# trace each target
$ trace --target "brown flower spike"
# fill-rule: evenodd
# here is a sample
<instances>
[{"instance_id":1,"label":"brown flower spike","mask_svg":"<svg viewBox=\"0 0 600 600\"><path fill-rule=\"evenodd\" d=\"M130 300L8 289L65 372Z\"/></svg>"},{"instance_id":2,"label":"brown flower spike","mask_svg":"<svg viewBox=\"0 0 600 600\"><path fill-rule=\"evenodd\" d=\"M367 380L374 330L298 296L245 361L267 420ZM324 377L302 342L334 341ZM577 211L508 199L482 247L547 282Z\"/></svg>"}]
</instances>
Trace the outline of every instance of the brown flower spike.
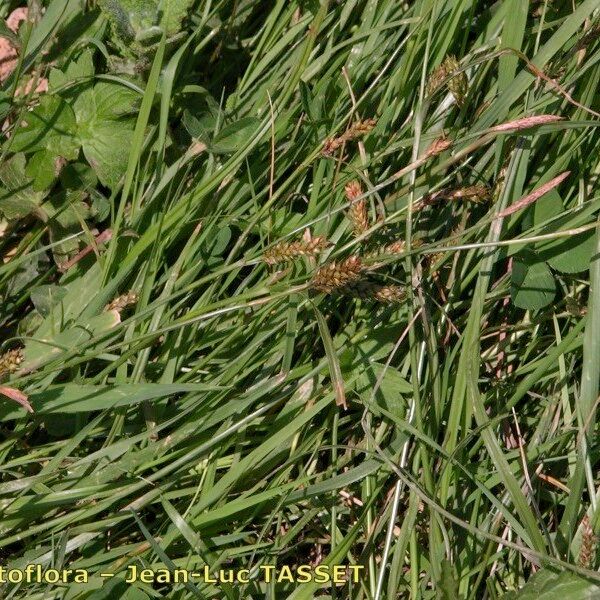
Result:
<instances>
[{"instance_id":1,"label":"brown flower spike","mask_svg":"<svg viewBox=\"0 0 600 600\"><path fill-rule=\"evenodd\" d=\"M466 74L460 71L460 65L457 59L453 56L448 56L442 63L431 75L427 85L426 91L429 96L439 89L440 89L444 82L447 81L447 87L459 107L463 107L468 91L468 80Z\"/></svg>"},{"instance_id":2,"label":"brown flower spike","mask_svg":"<svg viewBox=\"0 0 600 600\"><path fill-rule=\"evenodd\" d=\"M352 256L340 262L334 261L323 266L318 269L311 283L311 287L320 291L327 293L331 293L352 283L359 279L362 271L362 263L360 257L356 256Z\"/></svg>"},{"instance_id":3,"label":"brown flower spike","mask_svg":"<svg viewBox=\"0 0 600 600\"><path fill-rule=\"evenodd\" d=\"M354 233L356 236L360 236L369 229L369 222L367 210L367 205L365 199L356 201L356 199L362 195L363 191L358 181L352 181L345 186L345 194L348 201L352 203L347 213L347 218L352 224Z\"/></svg>"},{"instance_id":4,"label":"brown flower spike","mask_svg":"<svg viewBox=\"0 0 600 600\"><path fill-rule=\"evenodd\" d=\"M14 349L8 351L1 356L0 357L0 375L16 372L19 368L24 359L22 349Z\"/></svg>"},{"instance_id":5,"label":"brown flower spike","mask_svg":"<svg viewBox=\"0 0 600 600\"><path fill-rule=\"evenodd\" d=\"M579 552L578 561L579 566L589 569L595 568L595 558L598 538L595 535L588 516L586 514L581 521L582 533L581 544Z\"/></svg>"},{"instance_id":6,"label":"brown flower spike","mask_svg":"<svg viewBox=\"0 0 600 600\"><path fill-rule=\"evenodd\" d=\"M359 121L353 125L348 129L339 137L326 139L323 146L322 153L327 156L332 154L348 141L351 141L369 133L375 126L377 121L374 119L365 119L367 120Z\"/></svg>"},{"instance_id":7,"label":"brown flower spike","mask_svg":"<svg viewBox=\"0 0 600 600\"><path fill-rule=\"evenodd\" d=\"M454 189L445 188L433 193L425 195L419 202L415 203L413 210L417 211L427 206L431 206L442 200L465 200L476 203L480 203L491 199L491 192L486 186L480 185L474 185L462 188Z\"/></svg>"},{"instance_id":8,"label":"brown flower spike","mask_svg":"<svg viewBox=\"0 0 600 600\"><path fill-rule=\"evenodd\" d=\"M316 237L309 240L300 240L292 242L279 242L264 252L263 258L264 262L270 265L280 264L278 263L288 262L299 256L314 256L324 250L329 245L327 241L324 237Z\"/></svg>"},{"instance_id":9,"label":"brown flower spike","mask_svg":"<svg viewBox=\"0 0 600 600\"><path fill-rule=\"evenodd\" d=\"M106 306L105 310L108 311L112 310L116 310L120 312L127 308L136 304L139 298L138 294L131 291L118 297L112 301Z\"/></svg>"},{"instance_id":10,"label":"brown flower spike","mask_svg":"<svg viewBox=\"0 0 600 600\"><path fill-rule=\"evenodd\" d=\"M386 304L390 304L403 301L406 297L406 293L401 287L394 285L388 285L386 286L367 281L359 281L350 285L342 291L346 292L363 300L372 300Z\"/></svg>"},{"instance_id":11,"label":"brown flower spike","mask_svg":"<svg viewBox=\"0 0 600 600\"><path fill-rule=\"evenodd\" d=\"M445 151L452 146L452 141L444 136L439 138L435 139L425 152L424 158L430 158L439 154Z\"/></svg>"}]
</instances>

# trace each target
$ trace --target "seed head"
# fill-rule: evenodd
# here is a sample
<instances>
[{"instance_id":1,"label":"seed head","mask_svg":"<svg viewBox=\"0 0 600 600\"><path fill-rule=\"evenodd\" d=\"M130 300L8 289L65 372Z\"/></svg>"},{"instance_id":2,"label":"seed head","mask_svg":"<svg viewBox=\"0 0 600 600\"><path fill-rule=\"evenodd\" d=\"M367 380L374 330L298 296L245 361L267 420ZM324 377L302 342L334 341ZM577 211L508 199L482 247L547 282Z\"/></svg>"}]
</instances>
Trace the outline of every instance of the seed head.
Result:
<instances>
[{"instance_id":1,"label":"seed head","mask_svg":"<svg viewBox=\"0 0 600 600\"><path fill-rule=\"evenodd\" d=\"M405 241L401 239L375 249L366 256L374 262L370 262L370 267L376 269L382 266L384 263L378 261L377 259L385 256L402 254L406 252L406 245ZM423 245L423 241L419 239L413 239L411 245L412 249L418 248Z\"/></svg>"},{"instance_id":2,"label":"seed head","mask_svg":"<svg viewBox=\"0 0 600 600\"><path fill-rule=\"evenodd\" d=\"M579 552L578 561L579 566L590 569L595 567L595 558L598 538L595 535L588 516L586 514L581 521L582 531L581 544Z\"/></svg>"},{"instance_id":3,"label":"seed head","mask_svg":"<svg viewBox=\"0 0 600 600\"><path fill-rule=\"evenodd\" d=\"M352 256L340 262L334 261L319 268L313 278L311 283L311 287L322 292L329 293L344 287L359 279L363 268L360 257L356 256Z\"/></svg>"},{"instance_id":4,"label":"seed head","mask_svg":"<svg viewBox=\"0 0 600 600\"><path fill-rule=\"evenodd\" d=\"M345 186L345 194L347 199L352 203L347 213L348 220L352 223L354 234L359 236L369 229L369 223L366 200L360 200L356 201L356 198L360 197L363 192L360 184L356 181L352 181Z\"/></svg>"},{"instance_id":5,"label":"seed head","mask_svg":"<svg viewBox=\"0 0 600 600\"><path fill-rule=\"evenodd\" d=\"M366 301L375 301L386 304L401 302L406 298L406 293L401 287L394 285L387 285L387 286L364 280L353 283L339 291Z\"/></svg>"},{"instance_id":6,"label":"seed head","mask_svg":"<svg viewBox=\"0 0 600 600\"><path fill-rule=\"evenodd\" d=\"M406 242L403 240L399 240L387 245L384 249L384 254L401 254L405 251L406 247Z\"/></svg>"},{"instance_id":7,"label":"seed head","mask_svg":"<svg viewBox=\"0 0 600 600\"><path fill-rule=\"evenodd\" d=\"M383 253L388 254L403 254L406 250L406 242L403 240L397 240L387 245L383 249ZM414 239L411 243L411 248L418 248L423 245L423 241L419 239Z\"/></svg>"},{"instance_id":8,"label":"seed head","mask_svg":"<svg viewBox=\"0 0 600 600\"><path fill-rule=\"evenodd\" d=\"M377 122L375 119L366 119L355 123L340 136L333 138L327 138L324 143L322 153L327 156L332 154L344 144L367 134L374 128Z\"/></svg>"},{"instance_id":9,"label":"seed head","mask_svg":"<svg viewBox=\"0 0 600 600\"><path fill-rule=\"evenodd\" d=\"M131 306L135 305L139 299L139 295L135 292L131 291L118 297L113 300L105 307L105 311L118 310L116 311L120 312Z\"/></svg>"},{"instance_id":10,"label":"seed head","mask_svg":"<svg viewBox=\"0 0 600 600\"><path fill-rule=\"evenodd\" d=\"M373 299L381 303L386 303L386 304L402 302L406 299L406 293L400 286L392 285L385 286L376 286L372 289L371 294Z\"/></svg>"},{"instance_id":11,"label":"seed head","mask_svg":"<svg viewBox=\"0 0 600 600\"><path fill-rule=\"evenodd\" d=\"M427 206L430 206L444 200L466 200L475 203L480 203L491 199L491 192L486 186L480 185L474 185L462 188L454 189L445 188L436 192L430 194L426 194L422 199L415 204L413 210L417 211Z\"/></svg>"},{"instance_id":12,"label":"seed head","mask_svg":"<svg viewBox=\"0 0 600 600\"><path fill-rule=\"evenodd\" d=\"M327 241L324 237L316 237L309 240L300 240L292 242L279 242L264 252L263 259L265 263L272 265L290 261L299 256L314 256L319 253L329 245Z\"/></svg>"},{"instance_id":13,"label":"seed head","mask_svg":"<svg viewBox=\"0 0 600 600\"><path fill-rule=\"evenodd\" d=\"M436 68L430 77L426 89L427 95L431 95L441 88L445 81L448 89L454 98L458 106L463 106L468 92L468 80L466 74L460 70L460 65L455 56L448 56L439 67Z\"/></svg>"},{"instance_id":14,"label":"seed head","mask_svg":"<svg viewBox=\"0 0 600 600\"><path fill-rule=\"evenodd\" d=\"M355 180L353 180L346 185L344 189L345 191L346 198L351 202L355 200L362 195L363 191L361 186L359 182Z\"/></svg>"},{"instance_id":15,"label":"seed head","mask_svg":"<svg viewBox=\"0 0 600 600\"><path fill-rule=\"evenodd\" d=\"M436 272L435 266L438 262L442 260L446 254L447 253L441 252L438 252L428 255L427 260L429 268L435 272Z\"/></svg>"},{"instance_id":16,"label":"seed head","mask_svg":"<svg viewBox=\"0 0 600 600\"><path fill-rule=\"evenodd\" d=\"M24 359L22 349L18 348L6 352L0 356L0 375L3 375L16 372L19 368Z\"/></svg>"},{"instance_id":17,"label":"seed head","mask_svg":"<svg viewBox=\"0 0 600 600\"><path fill-rule=\"evenodd\" d=\"M548 115L536 115L508 122L493 127L488 131L495 132L509 132L518 131L553 123L564 120L564 117L556 115L546 114Z\"/></svg>"},{"instance_id":18,"label":"seed head","mask_svg":"<svg viewBox=\"0 0 600 600\"><path fill-rule=\"evenodd\" d=\"M443 152L452 146L452 141L444 136L435 139L426 151L424 157L429 158L435 156Z\"/></svg>"}]
</instances>

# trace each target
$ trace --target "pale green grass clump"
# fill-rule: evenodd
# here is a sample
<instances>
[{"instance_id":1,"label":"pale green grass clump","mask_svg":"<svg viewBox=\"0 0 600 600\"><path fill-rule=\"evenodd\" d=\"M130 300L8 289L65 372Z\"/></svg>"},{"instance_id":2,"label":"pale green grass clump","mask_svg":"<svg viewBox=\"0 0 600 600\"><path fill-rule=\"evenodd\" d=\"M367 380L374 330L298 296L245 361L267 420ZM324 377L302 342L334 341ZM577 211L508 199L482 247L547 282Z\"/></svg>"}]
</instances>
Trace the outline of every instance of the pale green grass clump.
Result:
<instances>
[{"instance_id":1,"label":"pale green grass clump","mask_svg":"<svg viewBox=\"0 0 600 600\"><path fill-rule=\"evenodd\" d=\"M16 568L31 564L90 571L87 584L0 584L2 598L54 599L149 598L353 598L588 598L600 593L596 539L600 524L596 410L600 369L600 235L598 231L600 12L597 0L554 2L448 0L175 2L160 19L118 20L140 9L129 1L122 16L112 3L54 0L32 4L38 22L21 28L20 66L3 85L0 109L9 127L0 164L2 373L0 465L0 564ZM122 577L132 563L141 568L250 569L250 583L124 584ZM364 579L336 587L260 580L260 565L364 565ZM50 78L51 111L35 92L15 93L32 76ZM120 93L104 105L105 85Z\"/></svg>"}]
</instances>

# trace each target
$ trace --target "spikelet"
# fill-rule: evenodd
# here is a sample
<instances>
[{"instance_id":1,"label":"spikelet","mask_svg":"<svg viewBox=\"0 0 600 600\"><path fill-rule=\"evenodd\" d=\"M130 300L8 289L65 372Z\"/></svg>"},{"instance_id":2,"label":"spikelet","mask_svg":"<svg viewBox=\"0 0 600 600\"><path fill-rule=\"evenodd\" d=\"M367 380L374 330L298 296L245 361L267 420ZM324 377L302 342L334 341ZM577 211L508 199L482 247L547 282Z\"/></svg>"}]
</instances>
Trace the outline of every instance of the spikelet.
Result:
<instances>
[{"instance_id":1,"label":"spikelet","mask_svg":"<svg viewBox=\"0 0 600 600\"><path fill-rule=\"evenodd\" d=\"M319 268L313 278L311 283L311 287L322 292L329 293L349 285L359 279L363 268L361 259L357 256L352 256L340 262L333 261Z\"/></svg>"},{"instance_id":2,"label":"spikelet","mask_svg":"<svg viewBox=\"0 0 600 600\"><path fill-rule=\"evenodd\" d=\"M350 181L345 187L345 194L348 201L352 203L347 213L348 220L352 223L354 234L359 236L369 229L369 223L366 200L360 200L356 201L356 198L360 197L363 192L359 182L355 181Z\"/></svg>"},{"instance_id":3,"label":"spikelet","mask_svg":"<svg viewBox=\"0 0 600 600\"><path fill-rule=\"evenodd\" d=\"M443 152L452 146L452 141L444 136L435 139L425 152L424 157L427 158L433 157Z\"/></svg>"},{"instance_id":4,"label":"spikelet","mask_svg":"<svg viewBox=\"0 0 600 600\"><path fill-rule=\"evenodd\" d=\"M362 121L358 121L337 138L327 138L323 145L322 153L327 156L331 155L344 144L349 141L351 141L369 133L375 126L377 122L375 119L367 119Z\"/></svg>"},{"instance_id":5,"label":"spikelet","mask_svg":"<svg viewBox=\"0 0 600 600\"><path fill-rule=\"evenodd\" d=\"M446 254L446 253L442 251L440 252L432 253L427 256L427 260L428 266L433 272L437 272L437 270L434 270L435 266Z\"/></svg>"},{"instance_id":6,"label":"spikelet","mask_svg":"<svg viewBox=\"0 0 600 600\"><path fill-rule=\"evenodd\" d=\"M399 240L387 245L383 249L383 254L401 254L405 251L406 247L406 242L403 240Z\"/></svg>"},{"instance_id":7,"label":"spikelet","mask_svg":"<svg viewBox=\"0 0 600 600\"><path fill-rule=\"evenodd\" d=\"M454 57L449 57L452 68L452 70L455 74L448 83L448 88L455 100L458 106L460 107L464 106L466 98L468 94L468 79L466 75L463 71L459 71L459 64Z\"/></svg>"},{"instance_id":8,"label":"spikelet","mask_svg":"<svg viewBox=\"0 0 600 600\"><path fill-rule=\"evenodd\" d=\"M344 189L346 197L350 203L352 202L362 195L363 191L361 186L359 182L355 180L353 180L346 185Z\"/></svg>"},{"instance_id":9,"label":"spikelet","mask_svg":"<svg viewBox=\"0 0 600 600\"><path fill-rule=\"evenodd\" d=\"M0 356L0 375L10 374L16 372L19 368L24 359L22 349L18 348L6 352Z\"/></svg>"},{"instance_id":10,"label":"spikelet","mask_svg":"<svg viewBox=\"0 0 600 600\"><path fill-rule=\"evenodd\" d=\"M477 203L485 202L491 199L491 194L489 188L484 185L474 185L449 191L445 196L448 200L465 199Z\"/></svg>"},{"instance_id":11,"label":"spikelet","mask_svg":"<svg viewBox=\"0 0 600 600\"><path fill-rule=\"evenodd\" d=\"M352 127L347 130L346 134L350 140L355 139L367 134L376 126L377 120L370 118L372 119L367 119L356 122Z\"/></svg>"},{"instance_id":12,"label":"spikelet","mask_svg":"<svg viewBox=\"0 0 600 600\"><path fill-rule=\"evenodd\" d=\"M106 305L105 310L106 311L116 310L120 312L131 306L135 305L139 298L138 293L131 291L116 298Z\"/></svg>"},{"instance_id":13,"label":"spikelet","mask_svg":"<svg viewBox=\"0 0 600 600\"><path fill-rule=\"evenodd\" d=\"M426 93L429 97L434 93L441 88L447 76L446 66L444 61L436 68L434 70L429 77L426 86Z\"/></svg>"},{"instance_id":14,"label":"spikelet","mask_svg":"<svg viewBox=\"0 0 600 600\"><path fill-rule=\"evenodd\" d=\"M475 203L481 203L491 198L491 192L486 186L480 185L474 185L462 188L454 189L450 189L446 188L430 194L426 194L422 199L415 204L413 210L417 211L443 200L459 200L463 199Z\"/></svg>"},{"instance_id":15,"label":"spikelet","mask_svg":"<svg viewBox=\"0 0 600 600\"><path fill-rule=\"evenodd\" d=\"M580 547L578 559L578 566L589 569L595 568L595 558L598 538L594 534L588 515L584 515L581 523L582 529L581 545Z\"/></svg>"},{"instance_id":16,"label":"spikelet","mask_svg":"<svg viewBox=\"0 0 600 600\"><path fill-rule=\"evenodd\" d=\"M403 254L406 250L406 243L404 239L399 239L395 241L380 247L375 250L368 255L372 258L377 257L383 255L390 255ZM418 248L423 245L423 241L419 239L414 239L411 244L411 248Z\"/></svg>"},{"instance_id":17,"label":"spikelet","mask_svg":"<svg viewBox=\"0 0 600 600\"><path fill-rule=\"evenodd\" d=\"M515 120L497 125L488 130L495 133L510 132L515 132L558 122L564 120L565 117L559 116L557 115L546 114L542 115L536 115Z\"/></svg>"},{"instance_id":18,"label":"spikelet","mask_svg":"<svg viewBox=\"0 0 600 600\"><path fill-rule=\"evenodd\" d=\"M439 67L437 67L431 75L427 84L426 91L427 95L431 95L441 88L446 80L448 89L455 99L458 106L463 106L468 92L468 79L464 72L459 71L460 67L459 63L455 57L451 55L446 58Z\"/></svg>"},{"instance_id":19,"label":"spikelet","mask_svg":"<svg viewBox=\"0 0 600 600\"><path fill-rule=\"evenodd\" d=\"M383 257L387 257L391 255L400 255L406 253L406 244L404 240L400 239L374 249L365 256L369 261L369 269L378 269L386 263L377 260ZM411 244L411 249L415 249L420 247L423 245L423 241L419 239L414 239Z\"/></svg>"},{"instance_id":20,"label":"spikelet","mask_svg":"<svg viewBox=\"0 0 600 600\"><path fill-rule=\"evenodd\" d=\"M388 254L403 254L406 250L406 244L405 240L400 239L387 245L383 248L383 253ZM417 238L411 241L411 248L415 249L423 246L423 240Z\"/></svg>"},{"instance_id":21,"label":"spikelet","mask_svg":"<svg viewBox=\"0 0 600 600\"><path fill-rule=\"evenodd\" d=\"M358 298L369 301L375 301L386 304L402 302L406 297L406 293L400 286L392 285L382 285L362 280L364 281L358 281L345 287L341 291Z\"/></svg>"},{"instance_id":22,"label":"spikelet","mask_svg":"<svg viewBox=\"0 0 600 600\"><path fill-rule=\"evenodd\" d=\"M328 246L327 240L323 237L315 237L310 240L300 240L292 242L279 242L264 252L263 258L264 262L271 265L288 262L299 256L314 256L319 253Z\"/></svg>"}]
</instances>

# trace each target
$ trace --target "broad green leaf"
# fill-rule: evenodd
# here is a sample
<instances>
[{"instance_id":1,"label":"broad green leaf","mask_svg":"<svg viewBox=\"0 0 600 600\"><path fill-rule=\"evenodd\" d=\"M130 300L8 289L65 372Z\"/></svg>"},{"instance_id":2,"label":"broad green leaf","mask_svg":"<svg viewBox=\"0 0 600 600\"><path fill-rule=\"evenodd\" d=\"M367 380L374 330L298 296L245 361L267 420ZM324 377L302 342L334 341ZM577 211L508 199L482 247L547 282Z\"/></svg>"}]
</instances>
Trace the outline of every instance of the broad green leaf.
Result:
<instances>
[{"instance_id":1,"label":"broad green leaf","mask_svg":"<svg viewBox=\"0 0 600 600\"><path fill-rule=\"evenodd\" d=\"M186 16L190 7L192 6L194 0L163 0L159 2L160 10L162 13L160 24L168 36L173 36L180 30L182 22Z\"/></svg>"},{"instance_id":2,"label":"broad green leaf","mask_svg":"<svg viewBox=\"0 0 600 600\"><path fill-rule=\"evenodd\" d=\"M184 110L182 121L185 128L192 138L202 142L209 146L211 142L218 120L218 106L215 110L209 110L199 115L192 114L188 109Z\"/></svg>"},{"instance_id":3,"label":"broad green leaf","mask_svg":"<svg viewBox=\"0 0 600 600\"><path fill-rule=\"evenodd\" d=\"M55 180L57 176L57 172L56 162L59 158L48 149L36 152L29 160L26 167L25 172L27 176L33 179L33 190L40 191L49 188Z\"/></svg>"},{"instance_id":4,"label":"broad green leaf","mask_svg":"<svg viewBox=\"0 0 600 600\"><path fill-rule=\"evenodd\" d=\"M221 258L224 252L231 240L232 236L232 232L230 227L224 227L219 229L213 239L209 240L210 246L208 250L209 256L207 260L207 266L212 266L221 262Z\"/></svg>"},{"instance_id":5,"label":"broad green leaf","mask_svg":"<svg viewBox=\"0 0 600 600\"><path fill-rule=\"evenodd\" d=\"M538 245L536 249L540 258L547 261L550 266L560 272L567 273L576 273L588 270L594 254L594 231L590 230L581 234Z\"/></svg>"},{"instance_id":6,"label":"broad green leaf","mask_svg":"<svg viewBox=\"0 0 600 600\"><path fill-rule=\"evenodd\" d=\"M511 295L513 303L518 307L530 310L538 309L548 305L554 299L556 292L556 286L552 273L546 264L532 251L523 251L514 257L511 278Z\"/></svg>"},{"instance_id":7,"label":"broad green leaf","mask_svg":"<svg viewBox=\"0 0 600 600\"><path fill-rule=\"evenodd\" d=\"M91 216L90 207L83 201L88 197L84 190L64 190L52 196L43 206L42 209L48 217L48 223L52 240L58 243L51 248L57 265L67 260L69 256L78 251L80 241L72 235L81 231L83 222Z\"/></svg>"},{"instance_id":8,"label":"broad green leaf","mask_svg":"<svg viewBox=\"0 0 600 600\"><path fill-rule=\"evenodd\" d=\"M98 180L93 170L88 164L77 162L65 166L61 171L59 177L61 184L67 189L89 191L93 190L97 184Z\"/></svg>"},{"instance_id":9,"label":"broad green leaf","mask_svg":"<svg viewBox=\"0 0 600 600\"><path fill-rule=\"evenodd\" d=\"M77 59L70 62L64 70L60 70L55 68L50 71L49 78L49 89L53 91L70 83L85 80L94 76L93 52L87 48Z\"/></svg>"},{"instance_id":10,"label":"broad green leaf","mask_svg":"<svg viewBox=\"0 0 600 600\"><path fill-rule=\"evenodd\" d=\"M125 86L114 83L101 82L79 96L74 105L79 138L86 158L96 173L101 183L111 188L116 187L125 173L135 122L131 115L135 112L139 98L137 94Z\"/></svg>"},{"instance_id":11,"label":"broad green leaf","mask_svg":"<svg viewBox=\"0 0 600 600\"><path fill-rule=\"evenodd\" d=\"M130 583L127 583L122 577L115 577L108 580L100 589L96 590L91 594L86 596L86 600L112 600L116 598L123 600L148 600L149 596L147 594Z\"/></svg>"},{"instance_id":12,"label":"broad green leaf","mask_svg":"<svg viewBox=\"0 0 600 600\"><path fill-rule=\"evenodd\" d=\"M62 330L58 330L50 335L41 337L37 334L31 339L26 341L23 351L24 360L21 366L24 372L32 371L66 351L74 350L87 341L100 334L108 331L120 323L120 314L115 310L102 313L83 322L75 324Z\"/></svg>"},{"instance_id":13,"label":"broad green leaf","mask_svg":"<svg viewBox=\"0 0 600 600\"><path fill-rule=\"evenodd\" d=\"M365 361L365 367L356 384L356 391L366 402L371 401L371 397L378 381L381 380L375 400L394 415L400 415L405 405L401 396L412 394L412 388L411 384L401 377L396 368L391 366L385 367L385 365L378 363L369 363Z\"/></svg>"},{"instance_id":14,"label":"broad green leaf","mask_svg":"<svg viewBox=\"0 0 600 600\"><path fill-rule=\"evenodd\" d=\"M215 137L209 147L210 151L216 154L223 154L235 152L247 142L260 125L260 120L253 117L247 117L239 120L224 127Z\"/></svg>"},{"instance_id":15,"label":"broad green leaf","mask_svg":"<svg viewBox=\"0 0 600 600\"><path fill-rule=\"evenodd\" d=\"M600 597L600 586L573 573L565 571L559 574L547 569L542 569L531 577L525 586L517 592L511 592L503 596L503 600L595 600Z\"/></svg>"},{"instance_id":16,"label":"broad green leaf","mask_svg":"<svg viewBox=\"0 0 600 600\"><path fill-rule=\"evenodd\" d=\"M63 287L52 284L36 286L30 293L30 298L37 311L41 316L46 317L50 314L51 309L62 299L66 296L67 290Z\"/></svg>"},{"instance_id":17,"label":"broad green leaf","mask_svg":"<svg viewBox=\"0 0 600 600\"><path fill-rule=\"evenodd\" d=\"M394 346L398 339L399 334L395 328L388 326L382 325L376 328L366 330L363 338L358 341L354 347L356 351L356 360L369 362L379 360L387 356Z\"/></svg>"},{"instance_id":18,"label":"broad green leaf","mask_svg":"<svg viewBox=\"0 0 600 600\"><path fill-rule=\"evenodd\" d=\"M94 291L99 288L101 279L101 271L98 263L95 263L83 273L79 273L75 270L68 272L59 283L62 290L59 295L61 299L53 308L51 312L35 334L39 338L49 338L62 328L69 326L74 322L94 298Z\"/></svg>"},{"instance_id":19,"label":"broad green leaf","mask_svg":"<svg viewBox=\"0 0 600 600\"><path fill-rule=\"evenodd\" d=\"M534 248L541 260L545 261L553 268L560 272L567 273L578 273L588 269L593 255L593 230L579 235L537 243ZM563 211L563 201L556 190L552 190L535 203L534 212L534 224L538 225L552 218L560 215ZM558 230L569 226L565 219L561 218L550 225L554 229ZM550 229L546 226L544 233L552 233Z\"/></svg>"},{"instance_id":20,"label":"broad green leaf","mask_svg":"<svg viewBox=\"0 0 600 600\"><path fill-rule=\"evenodd\" d=\"M288 209L276 209L270 212L269 219L265 219L258 224L264 231L267 235L273 231L277 231L281 236L294 230L301 224L304 215L299 213L293 213Z\"/></svg>"},{"instance_id":21,"label":"broad green leaf","mask_svg":"<svg viewBox=\"0 0 600 600\"><path fill-rule=\"evenodd\" d=\"M534 216L533 221L534 225L538 225L550 219L559 215L564 209L562 200L557 190L555 189L545 194L535 202L533 209Z\"/></svg>"},{"instance_id":22,"label":"broad green leaf","mask_svg":"<svg viewBox=\"0 0 600 600\"><path fill-rule=\"evenodd\" d=\"M94 170L100 182L111 189L117 187L125 173L129 154L134 127L134 123L130 120L122 123L97 122L87 137L82 137L82 143L84 155Z\"/></svg>"},{"instance_id":23,"label":"broad green leaf","mask_svg":"<svg viewBox=\"0 0 600 600\"><path fill-rule=\"evenodd\" d=\"M55 155L71 160L76 158L80 147L80 143L77 137L77 129L74 111L67 102L58 96L49 94L42 97L38 106L23 115L22 120L25 124L16 131L11 141L10 150L16 152L34 152L47 149Z\"/></svg>"},{"instance_id":24,"label":"broad green leaf","mask_svg":"<svg viewBox=\"0 0 600 600\"><path fill-rule=\"evenodd\" d=\"M14 219L24 217L38 209L46 194L42 191L36 191L33 187L33 182L26 174L26 162L24 154L18 153L0 165L0 180L4 186L0 190L0 214L9 219Z\"/></svg>"},{"instance_id":25,"label":"broad green leaf","mask_svg":"<svg viewBox=\"0 0 600 600\"><path fill-rule=\"evenodd\" d=\"M60 224L64 229L72 229L75 227L78 232L81 228L81 222L90 217L90 210L88 206L84 201L87 196L84 190L66 190L53 195L42 207L49 218Z\"/></svg>"},{"instance_id":26,"label":"broad green leaf","mask_svg":"<svg viewBox=\"0 0 600 600\"><path fill-rule=\"evenodd\" d=\"M110 121L118 120L123 117L135 115L139 107L141 96L136 92L130 88L118 83L102 81L94 85L91 96L90 118L97 120ZM75 103L75 111L79 127L83 126L80 117L86 117L85 108L82 104L88 99L83 97Z\"/></svg>"}]
</instances>

